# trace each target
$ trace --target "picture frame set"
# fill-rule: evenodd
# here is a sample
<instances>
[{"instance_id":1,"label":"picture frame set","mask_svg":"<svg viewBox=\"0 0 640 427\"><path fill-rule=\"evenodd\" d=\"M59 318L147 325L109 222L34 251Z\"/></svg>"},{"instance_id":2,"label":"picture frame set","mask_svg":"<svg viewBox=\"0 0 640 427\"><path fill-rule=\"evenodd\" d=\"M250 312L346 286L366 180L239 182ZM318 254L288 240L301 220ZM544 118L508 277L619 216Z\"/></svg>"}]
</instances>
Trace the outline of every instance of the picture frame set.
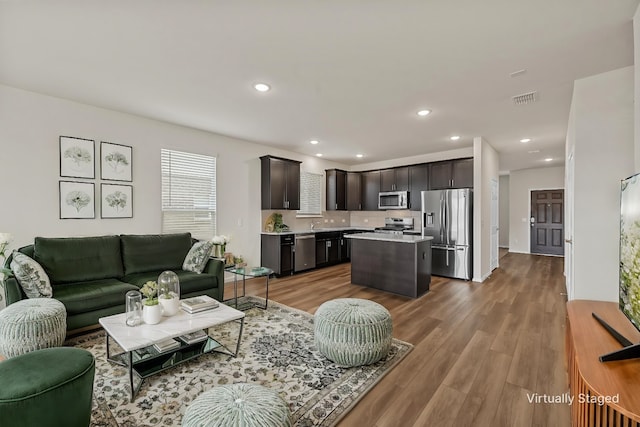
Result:
<instances>
[{"instance_id":1,"label":"picture frame set","mask_svg":"<svg viewBox=\"0 0 640 427\"><path fill-rule=\"evenodd\" d=\"M85 180L96 179L95 140L66 136L59 136L60 154L60 178L77 178ZM59 205L60 219L94 219L96 206L95 182L69 180L59 180ZM132 182L132 147L103 141L100 145L100 178L107 181ZM100 212L101 218L133 218L133 185L100 182Z\"/></svg>"}]
</instances>

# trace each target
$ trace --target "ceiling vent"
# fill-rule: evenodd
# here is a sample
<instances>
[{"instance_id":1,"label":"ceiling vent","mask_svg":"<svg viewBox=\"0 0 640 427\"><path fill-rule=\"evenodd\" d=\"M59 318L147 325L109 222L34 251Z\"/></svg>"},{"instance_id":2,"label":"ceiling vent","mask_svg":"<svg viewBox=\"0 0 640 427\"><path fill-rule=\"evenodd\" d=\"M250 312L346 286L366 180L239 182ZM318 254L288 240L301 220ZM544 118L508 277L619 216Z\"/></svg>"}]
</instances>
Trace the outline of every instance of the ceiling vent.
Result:
<instances>
[{"instance_id":1,"label":"ceiling vent","mask_svg":"<svg viewBox=\"0 0 640 427\"><path fill-rule=\"evenodd\" d=\"M537 101L538 97L537 93L538 92L535 91L531 92L515 96L512 98L515 105L523 105L532 103Z\"/></svg>"}]
</instances>

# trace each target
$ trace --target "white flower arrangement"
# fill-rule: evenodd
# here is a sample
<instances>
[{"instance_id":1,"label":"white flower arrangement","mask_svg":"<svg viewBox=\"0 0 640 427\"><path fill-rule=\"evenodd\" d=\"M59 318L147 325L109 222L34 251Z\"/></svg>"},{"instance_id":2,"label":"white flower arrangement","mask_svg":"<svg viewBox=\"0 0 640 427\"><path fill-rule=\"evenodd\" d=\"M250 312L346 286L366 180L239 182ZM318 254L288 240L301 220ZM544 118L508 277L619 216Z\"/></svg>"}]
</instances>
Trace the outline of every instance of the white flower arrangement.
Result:
<instances>
[{"instance_id":1,"label":"white flower arrangement","mask_svg":"<svg viewBox=\"0 0 640 427\"><path fill-rule=\"evenodd\" d=\"M229 237L225 235L217 235L213 237L212 242L213 244L218 245L225 245L230 241L230 237Z\"/></svg>"}]
</instances>

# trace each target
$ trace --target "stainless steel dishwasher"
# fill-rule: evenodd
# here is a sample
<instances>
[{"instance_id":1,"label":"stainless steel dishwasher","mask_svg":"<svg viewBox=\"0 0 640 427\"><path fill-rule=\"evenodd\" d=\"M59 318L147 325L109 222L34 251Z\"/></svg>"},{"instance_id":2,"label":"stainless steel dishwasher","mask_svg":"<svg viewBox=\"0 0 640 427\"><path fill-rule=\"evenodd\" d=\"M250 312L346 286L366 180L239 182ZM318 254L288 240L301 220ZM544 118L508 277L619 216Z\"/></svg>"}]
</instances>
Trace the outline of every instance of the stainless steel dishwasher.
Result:
<instances>
[{"instance_id":1,"label":"stainless steel dishwasher","mask_svg":"<svg viewBox=\"0 0 640 427\"><path fill-rule=\"evenodd\" d=\"M310 269L315 268L316 264L316 249L315 234L296 234L295 239L294 271L298 272Z\"/></svg>"}]
</instances>

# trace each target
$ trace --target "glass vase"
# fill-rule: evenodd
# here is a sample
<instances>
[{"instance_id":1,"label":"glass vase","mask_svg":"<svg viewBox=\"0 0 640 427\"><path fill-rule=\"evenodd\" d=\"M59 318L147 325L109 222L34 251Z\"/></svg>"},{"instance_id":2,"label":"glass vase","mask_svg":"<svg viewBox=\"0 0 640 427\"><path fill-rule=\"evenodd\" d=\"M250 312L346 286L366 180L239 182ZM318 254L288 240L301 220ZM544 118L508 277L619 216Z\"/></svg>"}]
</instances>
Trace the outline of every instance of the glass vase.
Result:
<instances>
[{"instance_id":1,"label":"glass vase","mask_svg":"<svg viewBox=\"0 0 640 427\"><path fill-rule=\"evenodd\" d=\"M226 250L226 245L224 244L214 244L213 247L213 257L218 258L223 258Z\"/></svg>"},{"instance_id":2,"label":"glass vase","mask_svg":"<svg viewBox=\"0 0 640 427\"><path fill-rule=\"evenodd\" d=\"M158 299L163 308L163 316L172 316L178 313L180 305L180 287L178 275L171 271L165 271L158 276Z\"/></svg>"},{"instance_id":3,"label":"glass vase","mask_svg":"<svg viewBox=\"0 0 640 427\"><path fill-rule=\"evenodd\" d=\"M133 290L126 293L125 300L126 310L125 321L127 326L139 326L142 322L142 314L143 310L142 303L142 294L138 291Z\"/></svg>"}]
</instances>

